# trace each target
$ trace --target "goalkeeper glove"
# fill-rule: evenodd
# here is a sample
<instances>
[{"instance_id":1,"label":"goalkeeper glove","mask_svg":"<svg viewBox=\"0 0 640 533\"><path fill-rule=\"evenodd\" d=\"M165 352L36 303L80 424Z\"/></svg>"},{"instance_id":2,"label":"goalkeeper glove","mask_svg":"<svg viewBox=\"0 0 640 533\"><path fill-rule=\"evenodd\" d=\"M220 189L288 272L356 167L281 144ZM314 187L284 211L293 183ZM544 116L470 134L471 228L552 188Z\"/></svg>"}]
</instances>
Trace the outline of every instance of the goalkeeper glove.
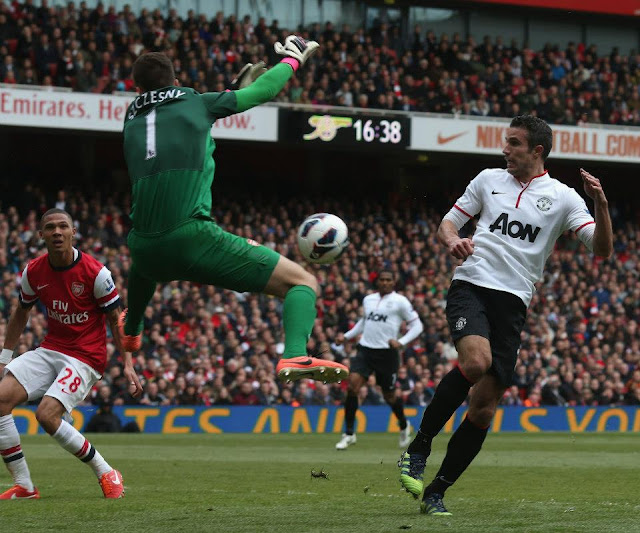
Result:
<instances>
[{"instance_id":1,"label":"goalkeeper glove","mask_svg":"<svg viewBox=\"0 0 640 533\"><path fill-rule=\"evenodd\" d=\"M249 86L260 76L266 72L266 66L263 61L260 61L256 64L248 63L245 65L231 82L232 88L237 89L241 89Z\"/></svg>"},{"instance_id":2,"label":"goalkeeper glove","mask_svg":"<svg viewBox=\"0 0 640 533\"><path fill-rule=\"evenodd\" d=\"M310 56L314 54L319 47L318 43L314 41L307 41L299 36L291 35L285 39L284 45L278 42L274 43L274 49L277 54L289 57L297 60L302 67Z\"/></svg>"}]
</instances>

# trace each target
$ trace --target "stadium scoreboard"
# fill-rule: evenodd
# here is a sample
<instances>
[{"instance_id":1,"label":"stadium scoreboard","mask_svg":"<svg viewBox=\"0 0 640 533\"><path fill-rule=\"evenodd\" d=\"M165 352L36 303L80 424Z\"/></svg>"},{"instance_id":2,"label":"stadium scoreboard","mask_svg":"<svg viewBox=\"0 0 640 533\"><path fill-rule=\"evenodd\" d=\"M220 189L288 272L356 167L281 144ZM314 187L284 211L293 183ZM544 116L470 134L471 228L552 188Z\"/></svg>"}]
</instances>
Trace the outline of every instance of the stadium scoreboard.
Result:
<instances>
[{"instance_id":1,"label":"stadium scoreboard","mask_svg":"<svg viewBox=\"0 0 640 533\"><path fill-rule=\"evenodd\" d=\"M410 143L410 118L404 115L379 113L344 113L334 108L329 112L313 111L280 110L279 140L299 144L332 147L376 149L406 149Z\"/></svg>"}]
</instances>

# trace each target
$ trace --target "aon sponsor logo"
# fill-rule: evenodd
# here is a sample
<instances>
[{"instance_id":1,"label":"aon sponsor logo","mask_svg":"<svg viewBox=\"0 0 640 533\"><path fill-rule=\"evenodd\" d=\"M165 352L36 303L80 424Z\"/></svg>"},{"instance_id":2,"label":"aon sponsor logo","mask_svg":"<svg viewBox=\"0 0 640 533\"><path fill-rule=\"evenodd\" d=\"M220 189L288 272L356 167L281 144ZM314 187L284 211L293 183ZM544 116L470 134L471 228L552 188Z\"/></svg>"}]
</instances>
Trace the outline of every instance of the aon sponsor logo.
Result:
<instances>
[{"instance_id":1,"label":"aon sponsor logo","mask_svg":"<svg viewBox=\"0 0 640 533\"><path fill-rule=\"evenodd\" d=\"M367 316L367 320L369 320L377 322L386 322L388 317L389 316L377 313L371 312Z\"/></svg>"},{"instance_id":2,"label":"aon sponsor logo","mask_svg":"<svg viewBox=\"0 0 640 533\"><path fill-rule=\"evenodd\" d=\"M523 224L522 222L515 220L509 220L507 213L502 213L489 228L491 232L499 231L504 235L508 235L513 238L519 238L522 240L528 239L530 243L534 243L541 229L540 227L534 227L529 224Z\"/></svg>"}]
</instances>

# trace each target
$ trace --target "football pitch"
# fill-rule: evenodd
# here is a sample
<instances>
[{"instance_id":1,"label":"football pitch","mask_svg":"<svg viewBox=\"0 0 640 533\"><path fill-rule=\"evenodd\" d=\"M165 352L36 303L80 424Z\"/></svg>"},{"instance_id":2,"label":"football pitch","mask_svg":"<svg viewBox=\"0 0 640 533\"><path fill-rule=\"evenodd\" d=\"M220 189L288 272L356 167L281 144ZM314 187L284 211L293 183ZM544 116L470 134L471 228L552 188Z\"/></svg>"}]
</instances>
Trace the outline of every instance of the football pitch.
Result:
<instances>
[{"instance_id":1,"label":"football pitch","mask_svg":"<svg viewBox=\"0 0 640 533\"><path fill-rule=\"evenodd\" d=\"M199 435L92 435L88 437L112 465L122 471L127 492L124 500L105 500L92 471L43 435L22 438L34 481L43 495L40 501L5 501L0 506L0 527L3 531L216 532L278 533L329 532L508 532L553 532L640 531L640 436L631 434L490 434L480 455L444 499L453 517L421 516L418 502L399 488L397 436L386 434L364 434L348 451L338 452L333 449L339 435L274 435L252 434ZM424 479L430 480L441 462L448 438L445 434L437 439ZM5 469L0 476L2 491L11 485ZM328 479L311 477L311 470L328 472Z\"/></svg>"}]
</instances>

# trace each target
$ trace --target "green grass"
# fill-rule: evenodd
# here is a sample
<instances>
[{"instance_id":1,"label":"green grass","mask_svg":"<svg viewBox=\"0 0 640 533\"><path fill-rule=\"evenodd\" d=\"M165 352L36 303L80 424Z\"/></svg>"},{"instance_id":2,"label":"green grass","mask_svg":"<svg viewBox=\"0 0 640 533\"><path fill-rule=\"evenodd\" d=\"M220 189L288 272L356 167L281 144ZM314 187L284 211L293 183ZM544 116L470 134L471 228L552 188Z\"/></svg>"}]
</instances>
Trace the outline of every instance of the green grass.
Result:
<instances>
[{"instance_id":1,"label":"green grass","mask_svg":"<svg viewBox=\"0 0 640 533\"><path fill-rule=\"evenodd\" d=\"M341 453L334 450L338 435L141 435L92 435L91 440L111 463L123 472L127 494L123 500L105 501L91 471L45 436L24 437L23 445L35 483L43 494L40 501L7 501L0 506L0 531L166 532L177 531L298 533L315 531L324 533L422 531L475 532L555 532L638 531L640 527L640 441L635 434L490 434L480 455L444 499L453 517L432 517L419 514L419 502L400 490L396 462L400 454L395 435L362 434L356 445ZM439 437L424 477L430 480L442 458L449 436ZM312 479L309 471L324 469L331 479ZM0 489L11 486L7 471L0 474Z\"/></svg>"}]
</instances>

